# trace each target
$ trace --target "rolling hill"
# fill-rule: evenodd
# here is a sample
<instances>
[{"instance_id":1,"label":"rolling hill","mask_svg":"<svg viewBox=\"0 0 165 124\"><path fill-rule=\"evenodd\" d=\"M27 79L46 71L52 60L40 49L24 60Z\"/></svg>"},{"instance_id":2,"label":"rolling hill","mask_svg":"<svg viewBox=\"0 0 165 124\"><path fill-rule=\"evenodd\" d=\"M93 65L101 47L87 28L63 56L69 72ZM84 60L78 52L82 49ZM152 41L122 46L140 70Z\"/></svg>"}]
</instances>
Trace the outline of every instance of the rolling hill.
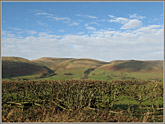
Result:
<instances>
[{"instance_id":1,"label":"rolling hill","mask_svg":"<svg viewBox=\"0 0 165 124\"><path fill-rule=\"evenodd\" d=\"M109 62L106 62L93 59L83 58L59 58L45 57L34 60L28 60L23 58L17 57L2 57L2 72L3 78L7 78L7 79L11 78L16 77L24 76L28 79L29 74L30 75L35 77L31 79L36 79L53 80L74 79L86 79L107 80L126 80L130 79L149 80L162 80L163 78L163 61L159 60L151 61L127 60L117 60ZM33 76L35 75L39 75L37 77Z\"/></svg>"},{"instance_id":2,"label":"rolling hill","mask_svg":"<svg viewBox=\"0 0 165 124\"><path fill-rule=\"evenodd\" d=\"M115 80L127 80L131 79L146 80L162 80L163 78L163 61L158 60L152 61L148 61L130 60L116 60L118 61L113 61L108 64L104 65L101 66L96 69L87 76L90 78L94 79Z\"/></svg>"},{"instance_id":3,"label":"rolling hill","mask_svg":"<svg viewBox=\"0 0 165 124\"><path fill-rule=\"evenodd\" d=\"M133 72L137 71L135 72L140 71L163 71L163 61L158 60L156 61L147 61L131 60L124 60L126 61L122 60L124 61L113 61L106 65L104 65L98 68L106 69L107 70L122 71L128 71Z\"/></svg>"},{"instance_id":4,"label":"rolling hill","mask_svg":"<svg viewBox=\"0 0 165 124\"><path fill-rule=\"evenodd\" d=\"M45 66L53 70L56 70L56 68L58 65L59 64L66 61L71 60L73 59L71 58L58 58L46 57L42 57L44 58L35 59L37 60L32 60L32 62L38 64L42 66Z\"/></svg>"},{"instance_id":5,"label":"rolling hill","mask_svg":"<svg viewBox=\"0 0 165 124\"><path fill-rule=\"evenodd\" d=\"M47 75L53 72L53 71L45 66L46 67L42 66L41 66L30 61L26 59L18 57L2 57L2 78L8 78L21 76L32 75Z\"/></svg>"}]
</instances>

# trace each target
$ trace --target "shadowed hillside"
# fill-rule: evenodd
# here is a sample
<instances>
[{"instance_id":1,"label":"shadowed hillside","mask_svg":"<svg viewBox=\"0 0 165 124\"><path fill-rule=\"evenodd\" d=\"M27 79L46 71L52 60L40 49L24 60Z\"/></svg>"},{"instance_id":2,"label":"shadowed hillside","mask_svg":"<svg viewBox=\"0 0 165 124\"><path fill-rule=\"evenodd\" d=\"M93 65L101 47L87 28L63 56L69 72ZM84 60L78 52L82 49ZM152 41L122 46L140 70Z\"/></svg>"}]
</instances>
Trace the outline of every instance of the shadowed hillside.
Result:
<instances>
[{"instance_id":1,"label":"shadowed hillside","mask_svg":"<svg viewBox=\"0 0 165 124\"><path fill-rule=\"evenodd\" d=\"M19 76L30 75L36 74L43 75L43 74L45 75L53 72L53 71L46 67L35 64L30 61L29 60L18 57L2 57L2 76L3 78L7 78Z\"/></svg>"},{"instance_id":2,"label":"shadowed hillside","mask_svg":"<svg viewBox=\"0 0 165 124\"><path fill-rule=\"evenodd\" d=\"M138 71L163 71L163 61L158 60L156 61L145 61L131 60L123 61L125 60L121 61L120 60L116 61L112 61L110 64L104 65L98 68L100 68L109 70L122 71L133 71L131 72Z\"/></svg>"}]
</instances>

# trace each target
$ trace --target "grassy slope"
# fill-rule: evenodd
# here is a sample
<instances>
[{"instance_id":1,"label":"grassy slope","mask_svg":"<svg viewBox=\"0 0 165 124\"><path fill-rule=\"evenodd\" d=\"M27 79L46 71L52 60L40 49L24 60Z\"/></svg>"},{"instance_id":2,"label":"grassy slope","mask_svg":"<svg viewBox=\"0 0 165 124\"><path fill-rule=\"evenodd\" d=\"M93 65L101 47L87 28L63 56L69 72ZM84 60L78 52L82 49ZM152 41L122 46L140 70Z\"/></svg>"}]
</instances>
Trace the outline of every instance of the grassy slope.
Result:
<instances>
[{"instance_id":1,"label":"grassy slope","mask_svg":"<svg viewBox=\"0 0 165 124\"><path fill-rule=\"evenodd\" d=\"M11 67L13 62L15 67L14 70L20 69L21 65L20 63L24 63L22 65L26 65L24 71L31 70L31 72L35 72L33 73L28 73L28 76L25 77L28 79L30 74L33 78L35 73L36 74L39 72L44 72L45 74L45 67L43 70L43 66L45 66L50 69L54 71L55 75L48 77L42 79L45 80L52 80L73 79L87 79L108 80L126 80L131 79L152 80L162 80L163 78L163 61L147 61L127 60L118 60L110 62L105 62L92 59L83 59L63 58L54 58L46 57L35 60L30 61L22 58L16 57L7 58L9 57L3 57L3 65L4 71L2 72L6 73L4 68L5 66L4 62L8 61L10 62L5 65L10 65ZM88 74L84 74L85 71L92 68L93 70ZM32 67L35 65L37 68ZM10 71L14 74L16 73L14 72ZM9 59L13 61L9 61L9 60ZM19 62L19 63L15 63L15 62Z\"/></svg>"},{"instance_id":2,"label":"grassy slope","mask_svg":"<svg viewBox=\"0 0 165 124\"><path fill-rule=\"evenodd\" d=\"M113 61L109 64L101 66L92 72L90 73L89 78L96 79L113 80L122 80L133 79L150 80L162 80L163 78L163 61L140 61L131 60L127 61Z\"/></svg>"}]
</instances>

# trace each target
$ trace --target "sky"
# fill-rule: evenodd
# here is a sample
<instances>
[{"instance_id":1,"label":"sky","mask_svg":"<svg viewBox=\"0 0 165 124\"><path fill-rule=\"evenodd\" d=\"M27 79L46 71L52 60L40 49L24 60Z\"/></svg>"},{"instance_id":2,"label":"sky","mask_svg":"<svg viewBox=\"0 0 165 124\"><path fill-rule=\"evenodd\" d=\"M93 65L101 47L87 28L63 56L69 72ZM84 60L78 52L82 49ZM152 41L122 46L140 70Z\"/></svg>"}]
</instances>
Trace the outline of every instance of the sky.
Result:
<instances>
[{"instance_id":1,"label":"sky","mask_svg":"<svg viewBox=\"0 0 165 124\"><path fill-rule=\"evenodd\" d=\"M2 56L13 56L26 58L31 60L43 57L72 58L90 58L104 61L121 60L163 60L164 28L163 20L164 16L163 9L163 2L2 2L2 19L1 48Z\"/></svg>"}]
</instances>

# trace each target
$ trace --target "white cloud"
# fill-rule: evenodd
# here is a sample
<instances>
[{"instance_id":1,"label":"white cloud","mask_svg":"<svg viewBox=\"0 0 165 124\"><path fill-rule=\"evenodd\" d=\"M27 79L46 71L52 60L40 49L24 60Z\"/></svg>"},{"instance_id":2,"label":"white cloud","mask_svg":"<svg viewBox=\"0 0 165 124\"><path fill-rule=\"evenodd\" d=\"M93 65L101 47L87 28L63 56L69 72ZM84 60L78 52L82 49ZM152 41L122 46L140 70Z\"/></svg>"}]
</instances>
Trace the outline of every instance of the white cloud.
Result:
<instances>
[{"instance_id":1,"label":"white cloud","mask_svg":"<svg viewBox=\"0 0 165 124\"><path fill-rule=\"evenodd\" d=\"M144 19L145 17L146 16L141 16L137 14L133 14L129 16L130 18L139 19Z\"/></svg>"},{"instance_id":2,"label":"white cloud","mask_svg":"<svg viewBox=\"0 0 165 124\"><path fill-rule=\"evenodd\" d=\"M107 15L111 18L114 18L116 16L111 15Z\"/></svg>"},{"instance_id":3,"label":"white cloud","mask_svg":"<svg viewBox=\"0 0 165 124\"><path fill-rule=\"evenodd\" d=\"M120 17L116 17L112 15L109 15L110 18L112 18L108 21L110 22L114 22L122 24L121 28L119 29L133 29L138 28L142 26L142 22L138 19L132 19ZM138 18L136 17L141 18L143 17L139 16L138 16L135 14L130 16L133 18L135 17Z\"/></svg>"},{"instance_id":4,"label":"white cloud","mask_svg":"<svg viewBox=\"0 0 165 124\"><path fill-rule=\"evenodd\" d=\"M46 56L55 57L59 57L90 58L98 59L108 61L120 59L133 59L146 60L163 59L163 36L164 34L163 27L159 25L151 25L146 27L141 27L132 31L113 31L105 30L95 31L89 35L84 35L83 33L76 35L71 35L67 34L63 36L60 36L48 33L41 32L37 32L38 35L34 36L27 36L23 38L18 37L10 32L6 31L3 31L4 36L2 39L2 56L17 56L34 59ZM88 26L90 25L85 25Z\"/></svg>"},{"instance_id":5,"label":"white cloud","mask_svg":"<svg viewBox=\"0 0 165 124\"><path fill-rule=\"evenodd\" d=\"M137 28L142 26L142 22L141 21L136 19L131 19L133 20L130 20L121 27L121 29L132 29Z\"/></svg>"},{"instance_id":6,"label":"white cloud","mask_svg":"<svg viewBox=\"0 0 165 124\"><path fill-rule=\"evenodd\" d=\"M124 24L124 23L128 22L128 19L126 18L121 17L117 17L109 20L111 22L116 22Z\"/></svg>"},{"instance_id":7,"label":"white cloud","mask_svg":"<svg viewBox=\"0 0 165 124\"><path fill-rule=\"evenodd\" d=\"M76 16L89 18L92 19L96 19L97 17L96 16L88 15L81 14L77 14Z\"/></svg>"},{"instance_id":8,"label":"white cloud","mask_svg":"<svg viewBox=\"0 0 165 124\"><path fill-rule=\"evenodd\" d=\"M64 20L69 21L71 19L68 17L56 17L55 16L51 17L51 18L58 21Z\"/></svg>"},{"instance_id":9,"label":"white cloud","mask_svg":"<svg viewBox=\"0 0 165 124\"><path fill-rule=\"evenodd\" d=\"M137 34L140 34L145 33L145 35L147 35L151 33L156 33L154 34L162 32L163 27L159 25L150 25L146 27L142 27L134 31L133 32Z\"/></svg>"}]
</instances>

